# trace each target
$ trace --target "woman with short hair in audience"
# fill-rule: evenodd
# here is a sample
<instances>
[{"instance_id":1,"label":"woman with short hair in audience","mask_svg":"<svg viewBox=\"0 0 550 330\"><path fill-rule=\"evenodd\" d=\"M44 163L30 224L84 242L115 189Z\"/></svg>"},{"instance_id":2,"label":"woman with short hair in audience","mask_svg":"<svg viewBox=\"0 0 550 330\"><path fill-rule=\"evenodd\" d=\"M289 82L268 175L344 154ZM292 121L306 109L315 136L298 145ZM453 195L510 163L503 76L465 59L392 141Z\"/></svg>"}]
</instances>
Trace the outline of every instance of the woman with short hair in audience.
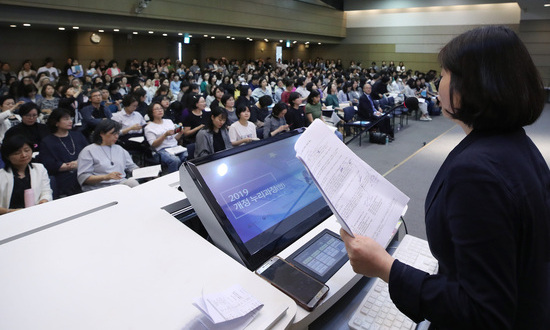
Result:
<instances>
[{"instance_id":1,"label":"woman with short hair in audience","mask_svg":"<svg viewBox=\"0 0 550 330\"><path fill-rule=\"evenodd\" d=\"M226 111L227 113L227 117L228 125L231 125L239 120L235 110L236 109L235 104L236 104L235 100L233 96L229 94L224 94L221 99L221 103L223 107ZM249 103L243 102L239 104L241 104L245 106Z\"/></svg>"},{"instance_id":2,"label":"woman with short hair in audience","mask_svg":"<svg viewBox=\"0 0 550 330\"><path fill-rule=\"evenodd\" d=\"M21 91L21 95L18 100L19 101L24 101L25 103L29 102L38 103L42 100L42 95L38 94L38 90L35 85L31 82L31 83L23 85ZM29 78L23 78L26 79L31 79Z\"/></svg>"},{"instance_id":3,"label":"woman with short hair in audience","mask_svg":"<svg viewBox=\"0 0 550 330\"><path fill-rule=\"evenodd\" d=\"M36 104L39 106L40 113L44 115L49 115L53 109L57 108L59 103L59 98L55 97L55 87L51 84L46 84L43 88L41 94L43 98Z\"/></svg>"},{"instance_id":4,"label":"woman with short hair in audience","mask_svg":"<svg viewBox=\"0 0 550 330\"><path fill-rule=\"evenodd\" d=\"M58 108L53 110L48 119L47 125L50 130L51 134L42 139L40 147L40 159L48 171L49 175L56 179L52 183L52 187L54 191L54 198L73 195L82 191L77 179L77 173L78 157L81 151L88 145L88 141L80 132L71 130L73 124L69 110Z\"/></svg>"},{"instance_id":5,"label":"woman with short hair in audience","mask_svg":"<svg viewBox=\"0 0 550 330\"><path fill-rule=\"evenodd\" d=\"M113 82L113 78L110 74L106 73L102 76L103 84L103 85L106 89Z\"/></svg>"},{"instance_id":6,"label":"woman with short hair in audience","mask_svg":"<svg viewBox=\"0 0 550 330\"><path fill-rule=\"evenodd\" d=\"M289 104L288 110L285 116L286 122L289 126L290 130L294 130L294 129L306 126L305 114L302 108L300 107L302 103L302 98L299 92L292 92L289 96Z\"/></svg>"},{"instance_id":7,"label":"woman with short hair in audience","mask_svg":"<svg viewBox=\"0 0 550 330\"><path fill-rule=\"evenodd\" d=\"M307 102L305 108L305 112L308 125L312 123L315 119L319 119L325 121L322 114L322 106L320 100L320 95L318 91L314 90L308 95Z\"/></svg>"},{"instance_id":8,"label":"woman with short hair in audience","mask_svg":"<svg viewBox=\"0 0 550 330\"><path fill-rule=\"evenodd\" d=\"M286 123L285 116L287 112L287 105L282 102L278 102L273 108L272 113L265 118L263 129L263 133L264 139L269 137L274 136L284 131L289 131L289 125Z\"/></svg>"},{"instance_id":9,"label":"woman with short hair in audience","mask_svg":"<svg viewBox=\"0 0 550 330\"><path fill-rule=\"evenodd\" d=\"M325 105L328 106L333 106L333 108L339 107L339 101L337 95L338 92L336 83L330 83L330 84L327 89L327 96L325 100Z\"/></svg>"},{"instance_id":10,"label":"woman with short hair in audience","mask_svg":"<svg viewBox=\"0 0 550 330\"><path fill-rule=\"evenodd\" d=\"M5 165L0 171L0 211L0 215L30 206L25 203L25 195L32 196L32 205L41 204L52 200L52 192L47 171L42 164L35 163L31 165L33 149L32 147L33 143L24 136L15 135L10 137L5 138L1 147L1 153L2 159ZM32 191L27 194L26 191Z\"/></svg>"},{"instance_id":11,"label":"woman with short hair in audience","mask_svg":"<svg viewBox=\"0 0 550 330\"><path fill-rule=\"evenodd\" d=\"M182 163L186 160L188 155L187 151L182 151L176 154L170 152L169 149L177 147L179 139L181 138L184 132L180 127L177 131L173 122L169 119L164 118L164 110L161 104L157 102L153 102L149 107L148 114L151 120L144 129L145 135L147 141L160 157L161 164L166 167L165 172L170 173L177 171Z\"/></svg>"},{"instance_id":12,"label":"woman with short hair in audience","mask_svg":"<svg viewBox=\"0 0 550 330\"><path fill-rule=\"evenodd\" d=\"M119 123L110 119L103 119L95 128L92 137L93 143L84 148L79 154L77 168L78 168L77 177L83 191L88 191L118 184L123 184L132 187L140 185L134 178L126 178L126 172L130 172L138 167L133 161L131 155L124 149L120 145L116 144L121 127Z\"/></svg>"},{"instance_id":13,"label":"woman with short hair in audience","mask_svg":"<svg viewBox=\"0 0 550 330\"><path fill-rule=\"evenodd\" d=\"M214 84L212 87L211 92L206 98L206 103L207 107L212 108L219 106L220 106L220 102L222 97L223 97L225 91L224 91L223 87L218 86Z\"/></svg>"},{"instance_id":14,"label":"woman with short hair in audience","mask_svg":"<svg viewBox=\"0 0 550 330\"><path fill-rule=\"evenodd\" d=\"M22 80L25 77L29 77L34 80L37 75L37 73L32 67L32 63L31 61L27 59L28 60L23 61L21 69L18 74L18 80Z\"/></svg>"},{"instance_id":15,"label":"woman with short hair in audience","mask_svg":"<svg viewBox=\"0 0 550 330\"><path fill-rule=\"evenodd\" d=\"M86 71L86 75L92 77L92 79L97 77L101 76L100 72L97 67L97 63L95 60L91 60Z\"/></svg>"},{"instance_id":16,"label":"woman with short hair in audience","mask_svg":"<svg viewBox=\"0 0 550 330\"><path fill-rule=\"evenodd\" d=\"M121 104L123 109L113 114L111 119L121 124L121 130L119 136L118 143L123 146L127 150L143 150L142 143L131 141L130 139L134 137L143 136L143 128L146 124L146 122L142 115L137 111L138 101L132 94L124 96Z\"/></svg>"},{"instance_id":17,"label":"woman with short hair in audience","mask_svg":"<svg viewBox=\"0 0 550 330\"><path fill-rule=\"evenodd\" d=\"M254 99L254 102L258 102L259 98L265 95L272 97L272 90L270 85L269 87L268 81L266 77L261 77L259 80L259 87L255 88L251 95Z\"/></svg>"},{"instance_id":18,"label":"woman with short hair in audience","mask_svg":"<svg viewBox=\"0 0 550 330\"><path fill-rule=\"evenodd\" d=\"M15 135L24 135L32 144L34 151L39 151L39 146L42 139L50 133L46 125L37 122L38 116L38 107L35 103L29 102L20 106L19 113L22 119L20 123L10 128L5 134L4 140Z\"/></svg>"},{"instance_id":19,"label":"woman with short hair in audience","mask_svg":"<svg viewBox=\"0 0 550 330\"><path fill-rule=\"evenodd\" d=\"M118 66L118 62L114 59L110 61L108 67L110 67L106 70L105 74L110 76L110 77L114 79L122 75L122 72Z\"/></svg>"},{"instance_id":20,"label":"woman with short hair in audience","mask_svg":"<svg viewBox=\"0 0 550 330\"><path fill-rule=\"evenodd\" d=\"M239 119L238 121L233 123L229 128L229 135L231 142L232 146L237 146L249 143L255 140L258 140L256 132L256 125L249 121L250 117L250 111L247 106L242 105L236 108L236 113Z\"/></svg>"},{"instance_id":21,"label":"woman with short hair in audience","mask_svg":"<svg viewBox=\"0 0 550 330\"><path fill-rule=\"evenodd\" d=\"M222 107L212 108L206 127L202 129L197 133L195 150L194 155L195 158L212 154L216 152L232 148L232 144L227 129L227 113Z\"/></svg>"},{"instance_id":22,"label":"woman with short hair in audience","mask_svg":"<svg viewBox=\"0 0 550 330\"><path fill-rule=\"evenodd\" d=\"M194 143L197 132L204 127L208 120L207 113L205 112L206 104L205 100L203 96L199 94L194 93L190 95L189 102L189 109L191 110L189 114L185 119L183 123L183 133L185 138L188 143Z\"/></svg>"}]
</instances>

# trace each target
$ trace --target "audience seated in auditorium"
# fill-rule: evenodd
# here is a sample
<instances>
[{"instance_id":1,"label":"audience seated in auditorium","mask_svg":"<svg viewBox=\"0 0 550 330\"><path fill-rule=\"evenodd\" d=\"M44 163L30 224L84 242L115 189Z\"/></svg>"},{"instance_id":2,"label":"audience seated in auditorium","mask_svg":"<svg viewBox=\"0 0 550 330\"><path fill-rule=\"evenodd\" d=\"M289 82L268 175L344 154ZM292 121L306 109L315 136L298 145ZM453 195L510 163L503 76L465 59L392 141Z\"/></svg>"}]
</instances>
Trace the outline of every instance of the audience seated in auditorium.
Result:
<instances>
[{"instance_id":1,"label":"audience seated in auditorium","mask_svg":"<svg viewBox=\"0 0 550 330\"><path fill-rule=\"evenodd\" d=\"M231 142L232 146L237 146L252 142L252 141L257 140L256 125L249 121L250 117L250 110L245 105L241 105L236 109L236 113L239 119L239 120L233 123L229 128L229 135Z\"/></svg>"},{"instance_id":2,"label":"audience seated in auditorium","mask_svg":"<svg viewBox=\"0 0 550 330\"><path fill-rule=\"evenodd\" d=\"M218 107L211 110L208 121L205 127L198 132L196 139L195 151L194 154L195 158L212 154L216 152L232 148L232 146L227 127L227 113L222 107Z\"/></svg>"}]
</instances>

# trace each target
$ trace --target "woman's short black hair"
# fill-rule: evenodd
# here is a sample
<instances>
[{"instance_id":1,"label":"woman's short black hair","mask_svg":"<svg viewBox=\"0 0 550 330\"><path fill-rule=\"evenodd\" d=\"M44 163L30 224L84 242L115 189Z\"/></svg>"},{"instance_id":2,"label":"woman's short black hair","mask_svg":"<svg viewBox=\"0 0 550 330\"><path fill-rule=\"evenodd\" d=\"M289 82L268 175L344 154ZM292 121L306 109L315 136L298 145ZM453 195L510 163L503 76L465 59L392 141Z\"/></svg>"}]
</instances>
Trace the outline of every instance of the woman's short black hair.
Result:
<instances>
[{"instance_id":1,"label":"woman's short black hair","mask_svg":"<svg viewBox=\"0 0 550 330\"><path fill-rule=\"evenodd\" d=\"M122 106L125 108L129 106L134 102L138 102L139 103L135 96L131 94L125 94L122 100Z\"/></svg>"},{"instance_id":2,"label":"woman's short black hair","mask_svg":"<svg viewBox=\"0 0 550 330\"><path fill-rule=\"evenodd\" d=\"M234 96L228 93L227 93L223 95L220 101L223 106L225 106L227 101L228 100L233 97L234 97Z\"/></svg>"},{"instance_id":3,"label":"woman's short black hair","mask_svg":"<svg viewBox=\"0 0 550 330\"><path fill-rule=\"evenodd\" d=\"M61 108L57 108L52 111L47 120L46 124L50 130L51 133L55 133L58 129L56 125L62 118L67 117L71 118L71 114L67 109Z\"/></svg>"},{"instance_id":4,"label":"woman's short black hair","mask_svg":"<svg viewBox=\"0 0 550 330\"><path fill-rule=\"evenodd\" d=\"M7 169L11 168L12 165L9 159L9 156L16 152L25 145L28 145L33 151L33 143L26 136L22 135L15 135L3 140L2 142L1 149L1 155L2 159L5 164L5 168Z\"/></svg>"},{"instance_id":5,"label":"woman's short black hair","mask_svg":"<svg viewBox=\"0 0 550 330\"><path fill-rule=\"evenodd\" d=\"M34 109L35 110L38 112L39 107L33 102L28 102L20 106L19 110L19 114L20 116L24 116L26 115Z\"/></svg>"},{"instance_id":6,"label":"woman's short black hair","mask_svg":"<svg viewBox=\"0 0 550 330\"><path fill-rule=\"evenodd\" d=\"M489 130L504 131L516 129L533 123L538 119L544 106L544 87L539 74L526 48L515 32L504 26L484 26L469 31L454 38L439 52L439 60L443 69L449 72L451 76L449 89L451 106L450 115L476 130ZM460 104L455 104L454 95L460 96Z\"/></svg>"},{"instance_id":7,"label":"woman's short black hair","mask_svg":"<svg viewBox=\"0 0 550 330\"><path fill-rule=\"evenodd\" d=\"M208 130L212 131L214 130L214 126L212 118L218 117L218 116L222 115L223 119L224 117L226 121L224 124L221 129L226 129L227 125L227 119L228 115L226 109L225 109L221 107L213 107L210 112L208 118L206 125L208 129Z\"/></svg>"},{"instance_id":8,"label":"woman's short black hair","mask_svg":"<svg viewBox=\"0 0 550 330\"><path fill-rule=\"evenodd\" d=\"M188 102L189 108L190 110L197 109L198 107L197 105L201 98L203 98L204 97L200 94L194 93L190 95L189 100L189 104Z\"/></svg>"},{"instance_id":9,"label":"woman's short black hair","mask_svg":"<svg viewBox=\"0 0 550 330\"><path fill-rule=\"evenodd\" d=\"M297 92L293 92L289 94L288 103L292 106L294 101L302 96L301 95L301 94Z\"/></svg>"},{"instance_id":10,"label":"woman's short black hair","mask_svg":"<svg viewBox=\"0 0 550 330\"><path fill-rule=\"evenodd\" d=\"M312 104L313 104L313 98L320 96L320 95L319 91L315 90L312 90L308 96L307 99L307 103Z\"/></svg>"},{"instance_id":11,"label":"woman's short black hair","mask_svg":"<svg viewBox=\"0 0 550 330\"><path fill-rule=\"evenodd\" d=\"M272 97L268 95L263 95L265 96L261 96L258 101L260 106L260 108L264 108L270 106L273 102L273 101Z\"/></svg>"},{"instance_id":12,"label":"woman's short black hair","mask_svg":"<svg viewBox=\"0 0 550 330\"><path fill-rule=\"evenodd\" d=\"M284 110L288 109L288 107L284 102L280 102L276 104L275 104L274 108L273 106L272 115L274 117L278 117Z\"/></svg>"},{"instance_id":13,"label":"woman's short black hair","mask_svg":"<svg viewBox=\"0 0 550 330\"><path fill-rule=\"evenodd\" d=\"M250 86L245 84L239 86L240 95L245 96L249 95L248 94L248 90L250 89Z\"/></svg>"},{"instance_id":14,"label":"woman's short black hair","mask_svg":"<svg viewBox=\"0 0 550 330\"><path fill-rule=\"evenodd\" d=\"M100 134L102 133L104 134L109 132L114 129L115 132L119 132L122 127L121 124L113 120L109 119L103 119L105 120L101 120L95 128L93 133L92 138L93 143L95 143L99 145L102 143L102 138Z\"/></svg>"},{"instance_id":15,"label":"woman's short black hair","mask_svg":"<svg viewBox=\"0 0 550 330\"><path fill-rule=\"evenodd\" d=\"M235 112L236 110L236 115L240 120L240 114L246 111L249 108L246 105L241 103L241 104L237 106Z\"/></svg>"}]
</instances>

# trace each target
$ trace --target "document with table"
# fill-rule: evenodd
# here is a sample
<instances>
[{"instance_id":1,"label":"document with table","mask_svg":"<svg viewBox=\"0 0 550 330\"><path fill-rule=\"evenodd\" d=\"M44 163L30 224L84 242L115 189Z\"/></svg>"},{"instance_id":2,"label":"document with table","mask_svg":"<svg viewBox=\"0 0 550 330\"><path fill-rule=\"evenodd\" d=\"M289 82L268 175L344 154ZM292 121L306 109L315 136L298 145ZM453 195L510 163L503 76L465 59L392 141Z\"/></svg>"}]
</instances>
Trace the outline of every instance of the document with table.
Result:
<instances>
[{"instance_id":1,"label":"document with table","mask_svg":"<svg viewBox=\"0 0 550 330\"><path fill-rule=\"evenodd\" d=\"M298 157L306 167L336 217L344 229L351 235L357 234L370 237L383 246L388 243L399 219L406 211L409 198L355 154L331 132L321 120L315 120L296 142L295 149Z\"/></svg>"}]
</instances>

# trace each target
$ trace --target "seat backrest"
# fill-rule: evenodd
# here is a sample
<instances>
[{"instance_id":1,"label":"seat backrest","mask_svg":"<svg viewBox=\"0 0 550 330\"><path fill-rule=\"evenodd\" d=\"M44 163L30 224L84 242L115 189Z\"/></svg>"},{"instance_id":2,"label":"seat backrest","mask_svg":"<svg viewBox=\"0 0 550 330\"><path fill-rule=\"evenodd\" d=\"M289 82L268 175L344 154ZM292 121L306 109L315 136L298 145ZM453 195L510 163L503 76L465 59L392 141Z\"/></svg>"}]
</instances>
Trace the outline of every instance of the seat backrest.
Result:
<instances>
[{"instance_id":1,"label":"seat backrest","mask_svg":"<svg viewBox=\"0 0 550 330\"><path fill-rule=\"evenodd\" d=\"M347 122L351 121L354 119L356 112L354 107L352 106L350 106L343 109L344 113L344 121Z\"/></svg>"}]
</instances>

